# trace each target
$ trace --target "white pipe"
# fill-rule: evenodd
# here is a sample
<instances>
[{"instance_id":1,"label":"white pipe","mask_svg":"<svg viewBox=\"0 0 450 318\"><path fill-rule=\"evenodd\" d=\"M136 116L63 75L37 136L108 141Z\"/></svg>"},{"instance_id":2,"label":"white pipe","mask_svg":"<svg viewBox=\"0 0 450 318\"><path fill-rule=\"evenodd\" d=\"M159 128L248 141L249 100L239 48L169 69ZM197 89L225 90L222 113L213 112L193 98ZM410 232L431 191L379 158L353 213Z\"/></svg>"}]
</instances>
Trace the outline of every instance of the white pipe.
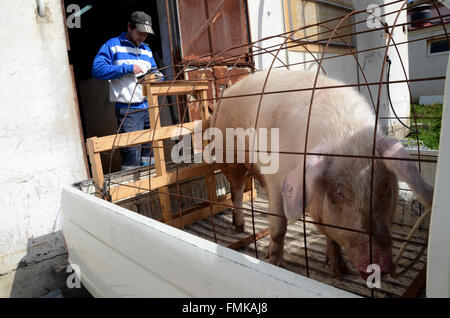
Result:
<instances>
[{"instance_id":1,"label":"white pipe","mask_svg":"<svg viewBox=\"0 0 450 318\"><path fill-rule=\"evenodd\" d=\"M427 297L450 297L450 229L450 202L449 197L450 175L450 108L450 64L448 64L446 77L445 88L439 151L439 155L437 165L435 189L430 224L430 234L428 248L427 273L427 285L426 289L427 293Z\"/></svg>"},{"instance_id":2,"label":"white pipe","mask_svg":"<svg viewBox=\"0 0 450 318\"><path fill-rule=\"evenodd\" d=\"M44 17L45 13L44 9L44 5L43 0L36 0L38 1L37 5L38 9L38 13L40 17Z\"/></svg>"},{"instance_id":3,"label":"white pipe","mask_svg":"<svg viewBox=\"0 0 450 318\"><path fill-rule=\"evenodd\" d=\"M440 2L446 6L446 7L450 8L450 0L437 0Z\"/></svg>"}]
</instances>

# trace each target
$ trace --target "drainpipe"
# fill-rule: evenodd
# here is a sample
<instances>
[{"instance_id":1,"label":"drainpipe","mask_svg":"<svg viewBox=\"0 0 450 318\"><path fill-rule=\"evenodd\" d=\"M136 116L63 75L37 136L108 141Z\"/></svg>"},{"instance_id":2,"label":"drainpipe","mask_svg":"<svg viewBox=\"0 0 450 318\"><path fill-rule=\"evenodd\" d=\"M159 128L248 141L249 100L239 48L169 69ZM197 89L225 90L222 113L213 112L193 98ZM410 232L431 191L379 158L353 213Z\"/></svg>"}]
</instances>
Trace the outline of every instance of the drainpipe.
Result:
<instances>
[{"instance_id":1,"label":"drainpipe","mask_svg":"<svg viewBox=\"0 0 450 318\"><path fill-rule=\"evenodd\" d=\"M427 264L426 291L427 297L435 297L446 298L450 297L450 250L449 245L443 242L449 242L450 236L448 229L450 225L450 217L448 212L450 205L450 201L448 198L448 178L450 171L448 163L450 159L450 144L449 140L450 134L450 116L449 112L450 98L450 59L447 65L447 74L445 86L444 105L443 109L439 153L436 172L436 177L432 211L430 222L430 233L428 247ZM441 3L450 8L450 0L439 0Z\"/></svg>"},{"instance_id":2,"label":"drainpipe","mask_svg":"<svg viewBox=\"0 0 450 318\"><path fill-rule=\"evenodd\" d=\"M450 0L437 0L440 2L446 6L446 7L450 9Z\"/></svg>"},{"instance_id":3,"label":"drainpipe","mask_svg":"<svg viewBox=\"0 0 450 318\"><path fill-rule=\"evenodd\" d=\"M38 13L40 17L44 17L45 13L44 8L45 10L43 0L36 0L37 2L37 7Z\"/></svg>"}]
</instances>

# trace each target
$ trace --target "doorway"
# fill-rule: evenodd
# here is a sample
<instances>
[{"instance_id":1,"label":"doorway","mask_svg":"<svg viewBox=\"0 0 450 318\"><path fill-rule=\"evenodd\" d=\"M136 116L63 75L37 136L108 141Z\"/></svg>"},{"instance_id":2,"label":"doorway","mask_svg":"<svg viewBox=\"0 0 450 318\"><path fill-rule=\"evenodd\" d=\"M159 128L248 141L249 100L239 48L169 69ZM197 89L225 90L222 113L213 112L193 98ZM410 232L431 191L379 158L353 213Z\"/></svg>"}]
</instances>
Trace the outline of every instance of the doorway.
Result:
<instances>
[{"instance_id":1,"label":"doorway","mask_svg":"<svg viewBox=\"0 0 450 318\"><path fill-rule=\"evenodd\" d=\"M176 11L176 1L166 0L151 1L133 0L67 0L63 1L67 22L67 30L69 45L69 61L73 68L80 111L81 122L85 139L96 136L98 137L116 134L117 128L117 122L114 112L114 103L109 101L109 82L105 80L97 80L92 77L92 63L101 46L108 40L119 35L127 30L127 18L133 11L144 11L152 17L152 27L155 33L148 36L145 42L151 49L159 69L173 65L173 49L179 41L177 20L171 14ZM102 162L104 173L114 172L120 170L120 156L119 151L115 151L111 162L110 153L102 153ZM161 113L161 120L163 124L172 124L178 121L176 114L171 107L163 107ZM162 70L166 78L171 78L171 69L167 68Z\"/></svg>"}]
</instances>

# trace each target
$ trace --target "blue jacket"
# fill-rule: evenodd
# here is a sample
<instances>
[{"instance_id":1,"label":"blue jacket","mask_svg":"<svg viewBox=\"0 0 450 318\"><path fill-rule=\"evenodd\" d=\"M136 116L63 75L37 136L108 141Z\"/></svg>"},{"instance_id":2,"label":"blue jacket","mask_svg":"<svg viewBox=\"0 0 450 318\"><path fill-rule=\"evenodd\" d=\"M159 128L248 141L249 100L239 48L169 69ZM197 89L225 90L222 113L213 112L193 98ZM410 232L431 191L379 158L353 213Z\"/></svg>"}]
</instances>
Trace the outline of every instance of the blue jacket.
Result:
<instances>
[{"instance_id":1,"label":"blue jacket","mask_svg":"<svg viewBox=\"0 0 450 318\"><path fill-rule=\"evenodd\" d=\"M153 57L152 52L147 44L142 44L137 47L130 41L126 37L125 31L120 36L110 39L101 47L94 60L92 70L92 74L94 78L108 80L110 83L110 101L119 103L127 104L131 101L133 103L143 103L146 98L142 92L142 85L138 84L134 93L133 92L137 82L136 76L133 72L133 64L139 65L145 73L152 68L157 68L156 63Z\"/></svg>"}]
</instances>

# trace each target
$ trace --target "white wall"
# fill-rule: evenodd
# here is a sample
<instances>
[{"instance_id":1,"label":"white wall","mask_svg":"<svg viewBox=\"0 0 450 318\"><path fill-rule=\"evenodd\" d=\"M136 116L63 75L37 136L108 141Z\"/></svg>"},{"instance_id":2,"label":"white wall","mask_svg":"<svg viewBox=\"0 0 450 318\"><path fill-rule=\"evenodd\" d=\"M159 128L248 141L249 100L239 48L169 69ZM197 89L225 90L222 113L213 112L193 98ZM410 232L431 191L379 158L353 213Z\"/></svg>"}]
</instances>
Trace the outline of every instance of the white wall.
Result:
<instances>
[{"instance_id":1,"label":"white wall","mask_svg":"<svg viewBox=\"0 0 450 318\"><path fill-rule=\"evenodd\" d=\"M349 84L354 84L358 83L357 73L357 65L353 56L349 55L332 58L333 59L323 59L322 66L328 76L338 79ZM317 70L318 66L318 62L314 61L314 59L320 60L322 56L322 53L296 52L298 51L288 50L288 56L289 62L292 66L292 69ZM345 53L341 53L339 54L325 54L326 58L343 54ZM351 5L351 1L347 1L349 4L349 8ZM356 48L354 48L355 52Z\"/></svg>"},{"instance_id":2,"label":"white wall","mask_svg":"<svg viewBox=\"0 0 450 318\"><path fill-rule=\"evenodd\" d=\"M2 112L0 119L0 256L0 275L14 271L21 260L21 267L50 258L65 252L60 229L61 216L60 205L61 186L88 178L84 161L81 134L78 117L78 110L68 60L61 4L60 0L45 0L45 18L39 17L36 10L36 1L0 1L0 26L3 44L0 53L0 79L2 86L0 101Z\"/></svg>"},{"instance_id":3,"label":"white wall","mask_svg":"<svg viewBox=\"0 0 450 318\"><path fill-rule=\"evenodd\" d=\"M369 83L380 81L383 62L386 48L368 51L358 54L358 58ZM395 111L399 117L408 117L410 110L410 101L408 87L406 83L390 84L390 90L391 98ZM387 38L384 30L370 32L357 34L358 51L384 46L388 44ZM390 81L401 80L406 80L403 70L400 58L394 46L390 46L388 56L392 61ZM397 120L381 120L380 124L384 126L385 130L401 138L407 132ZM381 92L379 117L390 117L394 116L389 104L386 85L383 85ZM399 15L396 13L380 18L391 27L392 27L397 17L396 25L402 24L407 22L407 11L403 10ZM359 0L353 1L356 10L367 10L368 5L372 4L381 5L393 2L389 0ZM390 44L403 42L407 42L407 27L395 27L393 39ZM408 44L397 46L399 52L408 78L409 63L408 56ZM370 24L367 23L368 14L359 14L356 22L365 21L357 25L357 32L361 32L369 30ZM380 16L399 10L405 2L400 2L395 4L386 6L380 8ZM371 86L372 96L375 103L377 103L379 85ZM361 87L361 92L366 96L367 100L371 102L368 91L366 87ZM383 81L387 81L387 63L384 72ZM360 73L360 83L364 83L362 75ZM407 119L402 121L408 123Z\"/></svg>"},{"instance_id":4,"label":"white wall","mask_svg":"<svg viewBox=\"0 0 450 318\"><path fill-rule=\"evenodd\" d=\"M248 0L252 42L270 36L286 32L284 4L284 0ZM350 84L364 83L364 79L358 71L357 64L353 55L324 60L323 66L328 75ZM358 54L358 59L367 78L368 82L379 82L385 49ZM410 99L406 83L390 84L391 97L394 108L398 116L409 116ZM294 66L290 68L317 69L317 62L297 64L314 59L310 53L297 52L284 50L279 53L278 57L285 63ZM386 45L387 41L383 31L378 31L357 35L357 51ZM394 47L389 49L389 56L392 61L391 74L391 80L405 80L405 75L400 60ZM385 130L400 137L404 137L405 131L402 125L395 120L383 120L379 122L385 126ZM386 90L386 85L383 85L380 104L380 117L390 117L394 116L389 106ZM378 4L391 3L391 0L360 0L348 2L353 4L355 10L365 10L369 4ZM255 57L256 68L260 70L270 67L274 57L268 53ZM397 46L406 71L407 76L409 79L408 45ZM355 21L365 21L357 25L356 32L368 30L367 19L369 14L358 14ZM407 31L400 27L394 30L394 42L403 42L407 40ZM260 41L258 45L265 47L283 43L283 38L275 38L270 40ZM387 10L394 11L400 9L402 2L381 9L381 16ZM372 86L371 90L374 103L377 104L378 86ZM405 23L407 19L406 9L400 14L397 24ZM361 87L360 91L372 105L370 96L366 87ZM391 25L393 24L396 14L381 19ZM284 65L279 61L275 61L275 66ZM316 58L321 58L321 53L314 53ZM387 77L387 66L384 74L384 81Z\"/></svg>"},{"instance_id":5,"label":"white wall","mask_svg":"<svg viewBox=\"0 0 450 318\"><path fill-rule=\"evenodd\" d=\"M450 64L446 69L446 76L444 106L442 117L442 125L437 166L436 180L430 224L430 233L427 260L427 268L426 287L427 297L433 297L450 298L450 245L448 244L450 240L450 216L449 212L450 206L449 194L450 178L450 168L449 164L450 158L450 115L449 111L450 101Z\"/></svg>"},{"instance_id":6,"label":"white wall","mask_svg":"<svg viewBox=\"0 0 450 318\"><path fill-rule=\"evenodd\" d=\"M259 41L262 39L271 36L277 35L285 32L284 20L283 1L281 0L248 0L249 16L251 35L252 42L261 41L254 45L264 48L271 47L275 45L281 45L285 39L277 37L269 40ZM255 65L258 70L269 68L275 56L269 53L255 55ZM285 63L288 63L287 54L286 50L282 50L277 56L283 63L277 60L273 66L281 66ZM279 49L278 46L269 50ZM254 48L254 52L258 51L258 48Z\"/></svg>"},{"instance_id":7,"label":"white wall","mask_svg":"<svg viewBox=\"0 0 450 318\"><path fill-rule=\"evenodd\" d=\"M424 78L446 76L446 65L448 58L448 52L428 56L427 39L409 43L410 75L411 78ZM412 95L413 101L418 101L420 96L444 95L445 80L438 80L436 81L423 81L411 83ZM423 38L445 34L444 30L442 26L436 26L432 27L409 31L408 37L410 41ZM450 28L447 26L447 32L450 32Z\"/></svg>"},{"instance_id":8,"label":"white wall","mask_svg":"<svg viewBox=\"0 0 450 318\"><path fill-rule=\"evenodd\" d=\"M450 297L450 251L449 247L450 233L448 229L450 225L450 216L448 212L450 206L448 198L448 193L450 169L448 163L450 159L450 116L449 112L450 96L450 81L449 83L450 68L448 60L446 71L446 80L444 92L444 106L442 118L442 125L440 141L440 153L437 165L437 174L430 225L430 236L429 240L427 265L428 267L426 280L427 284L426 289L427 293L427 297L441 297L446 298ZM450 1L446 0L443 3L450 9Z\"/></svg>"},{"instance_id":9,"label":"white wall","mask_svg":"<svg viewBox=\"0 0 450 318\"><path fill-rule=\"evenodd\" d=\"M283 0L248 0L249 12L249 17L251 29L251 37L253 42L261 40L263 38L284 33L288 30L285 25L285 12ZM357 78L356 69L353 57L348 56L324 61L323 66L328 75L344 81L348 83L357 83ZM314 60L310 53L297 52L290 50L283 49L277 57L284 62L282 63L277 60L273 66L283 66L283 63L290 65L290 69L305 69L316 70L318 66L317 62L307 63L300 62ZM255 56L255 65L258 70L269 68L274 58L270 53ZM279 37L268 40L261 41L256 45L266 48L275 45L280 45L284 42L284 38ZM319 59L322 54L314 53L315 58ZM277 47L270 49L273 50L279 48Z\"/></svg>"}]
</instances>

